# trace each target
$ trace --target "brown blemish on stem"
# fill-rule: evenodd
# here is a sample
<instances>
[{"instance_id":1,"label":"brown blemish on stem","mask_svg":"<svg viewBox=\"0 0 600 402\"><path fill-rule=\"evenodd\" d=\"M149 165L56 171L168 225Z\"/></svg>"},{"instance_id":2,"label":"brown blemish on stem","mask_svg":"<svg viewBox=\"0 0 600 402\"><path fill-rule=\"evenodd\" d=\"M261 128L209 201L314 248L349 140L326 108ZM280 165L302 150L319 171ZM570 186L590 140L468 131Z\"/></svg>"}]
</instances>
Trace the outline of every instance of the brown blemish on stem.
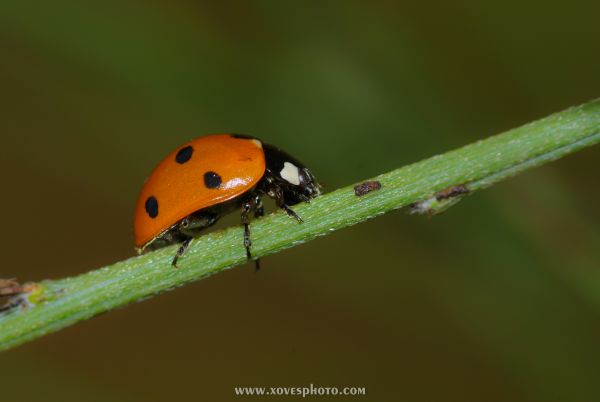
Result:
<instances>
[{"instance_id":1,"label":"brown blemish on stem","mask_svg":"<svg viewBox=\"0 0 600 402\"><path fill-rule=\"evenodd\" d=\"M438 192L433 196L425 200L410 204L410 213L419 214L436 215L442 213L450 207L458 202L462 197L470 192L466 184L459 184L461 185L451 186Z\"/></svg>"},{"instance_id":2,"label":"brown blemish on stem","mask_svg":"<svg viewBox=\"0 0 600 402\"><path fill-rule=\"evenodd\" d=\"M24 292L24 287L19 284L15 279L0 279L0 297L13 296Z\"/></svg>"},{"instance_id":3,"label":"brown blemish on stem","mask_svg":"<svg viewBox=\"0 0 600 402\"><path fill-rule=\"evenodd\" d=\"M435 196L438 201L451 198L469 193L469 190L465 184L461 184L456 186L452 186L438 192Z\"/></svg>"},{"instance_id":4,"label":"brown blemish on stem","mask_svg":"<svg viewBox=\"0 0 600 402\"><path fill-rule=\"evenodd\" d=\"M367 181L354 186L354 191L356 196L362 196L370 192L381 189L382 185L379 181Z\"/></svg>"},{"instance_id":5,"label":"brown blemish on stem","mask_svg":"<svg viewBox=\"0 0 600 402\"><path fill-rule=\"evenodd\" d=\"M33 296L39 296L42 287L37 283L31 282L21 285L14 279L0 279L0 313L21 306L27 306L31 304L30 297Z\"/></svg>"}]
</instances>

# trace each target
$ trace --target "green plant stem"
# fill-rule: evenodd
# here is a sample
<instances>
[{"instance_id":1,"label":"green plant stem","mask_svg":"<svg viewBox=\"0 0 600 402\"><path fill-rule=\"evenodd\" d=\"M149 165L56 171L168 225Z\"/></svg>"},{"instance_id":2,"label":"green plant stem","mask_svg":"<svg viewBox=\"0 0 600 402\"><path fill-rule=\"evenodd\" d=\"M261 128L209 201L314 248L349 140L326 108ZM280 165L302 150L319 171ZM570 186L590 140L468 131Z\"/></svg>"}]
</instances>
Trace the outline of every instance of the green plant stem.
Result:
<instances>
[{"instance_id":1,"label":"green plant stem","mask_svg":"<svg viewBox=\"0 0 600 402\"><path fill-rule=\"evenodd\" d=\"M413 203L425 203L442 190L462 185L471 193L525 170L554 160L600 141L600 100L596 100L472 144L369 179L379 181L383 187L358 198L352 186L345 187L319 197L310 203L295 206L295 210L305 221L301 224L282 213L275 213L252 223L253 255L262 257ZM211 233L194 240L176 270L169 265L177 247L169 247L113 264L72 278L42 281L24 296L29 306L14 309L0 316L0 350L10 348L107 311L205 277L223 270L246 262L241 228L234 227L219 232ZM377 152L376 142L370 152Z\"/></svg>"}]
</instances>

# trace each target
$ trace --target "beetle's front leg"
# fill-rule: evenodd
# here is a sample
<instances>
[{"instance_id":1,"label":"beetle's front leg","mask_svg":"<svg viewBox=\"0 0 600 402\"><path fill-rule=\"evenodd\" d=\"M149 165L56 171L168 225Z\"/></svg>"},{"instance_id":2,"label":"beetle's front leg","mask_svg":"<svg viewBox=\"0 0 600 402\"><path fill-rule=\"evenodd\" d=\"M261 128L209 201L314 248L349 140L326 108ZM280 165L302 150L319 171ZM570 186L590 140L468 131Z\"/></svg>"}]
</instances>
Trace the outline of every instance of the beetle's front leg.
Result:
<instances>
[{"instance_id":1,"label":"beetle's front leg","mask_svg":"<svg viewBox=\"0 0 600 402\"><path fill-rule=\"evenodd\" d=\"M301 224L303 221L301 217L294 212L286 202L283 191L281 187L275 184L271 184L267 191L267 195L275 200L276 205L280 208L284 210L288 216L295 218Z\"/></svg>"}]
</instances>

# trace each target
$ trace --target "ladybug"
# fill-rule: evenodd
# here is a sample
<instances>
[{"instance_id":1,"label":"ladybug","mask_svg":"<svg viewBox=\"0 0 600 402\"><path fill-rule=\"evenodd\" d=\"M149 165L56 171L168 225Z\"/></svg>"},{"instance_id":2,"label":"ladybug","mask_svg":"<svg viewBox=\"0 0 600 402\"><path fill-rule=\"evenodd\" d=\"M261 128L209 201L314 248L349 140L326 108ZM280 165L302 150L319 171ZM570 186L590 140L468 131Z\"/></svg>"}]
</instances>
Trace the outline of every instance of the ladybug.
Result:
<instances>
[{"instance_id":1,"label":"ladybug","mask_svg":"<svg viewBox=\"0 0 600 402\"><path fill-rule=\"evenodd\" d=\"M144 184L136 204L134 216L134 233L136 250L140 253L178 243L182 244L171 262L174 267L192 239L219 220L223 215L236 210L241 211L241 221L244 226L244 242L247 258L252 259L249 224L252 217L262 217L264 213L261 197L266 195L274 199L277 206L301 223L302 219L289 207L302 202L308 202L321 193L321 187L311 172L300 162L285 152L254 137L240 134L215 134L194 139L176 149L158 164ZM260 267L257 259L256 268Z\"/></svg>"}]
</instances>

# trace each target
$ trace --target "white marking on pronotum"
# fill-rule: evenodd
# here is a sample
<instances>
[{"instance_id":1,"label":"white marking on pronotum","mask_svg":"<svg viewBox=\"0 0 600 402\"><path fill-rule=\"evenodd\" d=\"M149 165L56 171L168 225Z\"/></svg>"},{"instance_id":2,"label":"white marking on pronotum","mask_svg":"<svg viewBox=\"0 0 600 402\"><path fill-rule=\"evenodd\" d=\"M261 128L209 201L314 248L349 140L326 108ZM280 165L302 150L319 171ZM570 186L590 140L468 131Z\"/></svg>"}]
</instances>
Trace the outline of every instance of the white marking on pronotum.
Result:
<instances>
[{"instance_id":1,"label":"white marking on pronotum","mask_svg":"<svg viewBox=\"0 0 600 402\"><path fill-rule=\"evenodd\" d=\"M300 185L300 178L299 174L300 174L298 167L291 163L286 161L283 168L280 172L280 176L285 180L292 184L296 185Z\"/></svg>"},{"instance_id":2,"label":"white marking on pronotum","mask_svg":"<svg viewBox=\"0 0 600 402\"><path fill-rule=\"evenodd\" d=\"M260 140L256 139L252 139L251 141L258 147L262 149L262 142Z\"/></svg>"}]
</instances>

